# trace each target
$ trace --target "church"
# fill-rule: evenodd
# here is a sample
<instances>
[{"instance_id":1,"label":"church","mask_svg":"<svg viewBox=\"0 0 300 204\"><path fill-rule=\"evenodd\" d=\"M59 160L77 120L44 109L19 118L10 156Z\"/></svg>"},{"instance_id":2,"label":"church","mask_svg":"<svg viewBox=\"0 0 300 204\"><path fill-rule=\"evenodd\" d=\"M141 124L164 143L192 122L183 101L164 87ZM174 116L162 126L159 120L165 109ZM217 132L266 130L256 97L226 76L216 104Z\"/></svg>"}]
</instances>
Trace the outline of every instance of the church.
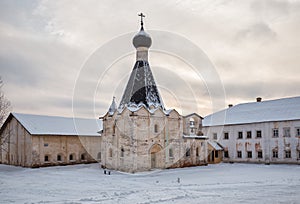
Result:
<instances>
[{"instance_id":1,"label":"church","mask_svg":"<svg viewBox=\"0 0 300 204\"><path fill-rule=\"evenodd\" d=\"M148 59L148 51L152 43L151 37L145 31L143 25L143 14L140 14L141 18L141 26L140 31L133 37L133 44L136 49L136 60L126 87L119 105L117 105L114 97L108 111L104 116L99 118L103 120L103 126L101 150L101 163L105 168L114 169L127 172L132 172L144 171L156 168L162 169L200 165L206 164L207 150L207 138L201 133L202 123L202 117L195 113L184 116L180 115L175 109L167 110L164 105L163 101L155 82L154 77L151 71Z\"/></svg>"}]
</instances>

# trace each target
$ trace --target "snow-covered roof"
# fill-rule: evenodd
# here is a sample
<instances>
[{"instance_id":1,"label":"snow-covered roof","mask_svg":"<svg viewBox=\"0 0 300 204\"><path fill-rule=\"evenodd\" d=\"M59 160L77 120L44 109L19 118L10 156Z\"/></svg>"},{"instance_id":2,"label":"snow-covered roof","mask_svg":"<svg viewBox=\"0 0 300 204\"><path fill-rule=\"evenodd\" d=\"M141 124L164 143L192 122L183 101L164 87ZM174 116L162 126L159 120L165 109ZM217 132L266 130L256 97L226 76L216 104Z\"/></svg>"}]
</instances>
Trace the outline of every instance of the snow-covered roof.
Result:
<instances>
[{"instance_id":1,"label":"snow-covered roof","mask_svg":"<svg viewBox=\"0 0 300 204\"><path fill-rule=\"evenodd\" d=\"M208 141L208 144L212 146L213 148L214 149L218 151L223 150L223 149L217 142L210 140L212 141Z\"/></svg>"},{"instance_id":2,"label":"snow-covered roof","mask_svg":"<svg viewBox=\"0 0 300 204\"><path fill-rule=\"evenodd\" d=\"M281 99L258 102L247 103L239 104L221 111L212 114L205 117L203 121L203 126L210 126L227 125L242 124L264 122L278 121L295 120L300 120L300 97L293 97L291 98L285 98Z\"/></svg>"},{"instance_id":3,"label":"snow-covered roof","mask_svg":"<svg viewBox=\"0 0 300 204\"><path fill-rule=\"evenodd\" d=\"M165 115L169 115L172 111L177 111L174 109L163 109L160 107L155 107L152 109L147 108L145 104L141 103L139 105L133 104L123 106L125 107L120 108L117 109L119 115L120 114L125 110L123 109L127 108L127 109L132 112L136 112L140 110L141 108L145 108L150 114L154 114L156 111L160 109Z\"/></svg>"},{"instance_id":4,"label":"snow-covered roof","mask_svg":"<svg viewBox=\"0 0 300 204\"><path fill-rule=\"evenodd\" d=\"M35 135L68 135L91 136L101 136L98 132L102 130L102 120L96 119L71 118L55 116L36 115L16 113L11 113L24 127L30 134Z\"/></svg>"}]
</instances>

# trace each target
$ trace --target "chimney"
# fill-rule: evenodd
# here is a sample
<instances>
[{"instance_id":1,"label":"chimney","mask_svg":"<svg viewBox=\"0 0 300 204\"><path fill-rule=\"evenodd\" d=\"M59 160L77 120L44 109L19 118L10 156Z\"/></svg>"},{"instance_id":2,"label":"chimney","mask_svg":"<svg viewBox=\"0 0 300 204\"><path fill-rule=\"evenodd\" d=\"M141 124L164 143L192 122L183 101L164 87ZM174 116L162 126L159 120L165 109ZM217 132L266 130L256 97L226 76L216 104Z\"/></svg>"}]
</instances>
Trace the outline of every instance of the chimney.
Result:
<instances>
[{"instance_id":1,"label":"chimney","mask_svg":"<svg viewBox=\"0 0 300 204\"><path fill-rule=\"evenodd\" d=\"M257 97L256 100L256 102L261 102L262 100L262 98L261 97Z\"/></svg>"},{"instance_id":2,"label":"chimney","mask_svg":"<svg viewBox=\"0 0 300 204\"><path fill-rule=\"evenodd\" d=\"M229 109L230 108L233 107L233 104L228 104Z\"/></svg>"}]
</instances>

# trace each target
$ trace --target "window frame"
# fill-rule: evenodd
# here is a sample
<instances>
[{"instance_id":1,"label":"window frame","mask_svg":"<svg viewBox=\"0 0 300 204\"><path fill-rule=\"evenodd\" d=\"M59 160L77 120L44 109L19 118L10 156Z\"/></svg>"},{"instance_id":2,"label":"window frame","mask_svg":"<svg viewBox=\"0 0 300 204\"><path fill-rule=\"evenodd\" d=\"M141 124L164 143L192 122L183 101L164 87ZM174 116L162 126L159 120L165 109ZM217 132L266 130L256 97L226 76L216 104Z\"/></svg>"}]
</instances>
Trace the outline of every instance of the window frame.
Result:
<instances>
[{"instance_id":1,"label":"window frame","mask_svg":"<svg viewBox=\"0 0 300 204\"><path fill-rule=\"evenodd\" d=\"M295 135L296 137L300 137L300 127L295 127Z\"/></svg>"},{"instance_id":2,"label":"window frame","mask_svg":"<svg viewBox=\"0 0 300 204\"><path fill-rule=\"evenodd\" d=\"M236 139L243 139L243 131L238 131L238 138Z\"/></svg>"},{"instance_id":3,"label":"window frame","mask_svg":"<svg viewBox=\"0 0 300 204\"><path fill-rule=\"evenodd\" d=\"M200 154L198 153L200 152L199 149L201 148L197 147L196 148L196 157L199 157Z\"/></svg>"},{"instance_id":4,"label":"window frame","mask_svg":"<svg viewBox=\"0 0 300 204\"><path fill-rule=\"evenodd\" d=\"M237 158L242 158L242 151L237 151Z\"/></svg>"},{"instance_id":5,"label":"window frame","mask_svg":"<svg viewBox=\"0 0 300 204\"><path fill-rule=\"evenodd\" d=\"M247 139L251 139L252 137L252 131L247 131L246 133L246 137Z\"/></svg>"},{"instance_id":6,"label":"window frame","mask_svg":"<svg viewBox=\"0 0 300 204\"><path fill-rule=\"evenodd\" d=\"M247 158L249 159L253 158L253 156L252 151L247 151Z\"/></svg>"},{"instance_id":7,"label":"window frame","mask_svg":"<svg viewBox=\"0 0 300 204\"><path fill-rule=\"evenodd\" d=\"M185 156L187 157L191 157L191 148L186 148L186 151Z\"/></svg>"},{"instance_id":8,"label":"window frame","mask_svg":"<svg viewBox=\"0 0 300 204\"><path fill-rule=\"evenodd\" d=\"M49 163L50 161L50 155L46 154L48 155L44 155L44 161L45 163Z\"/></svg>"},{"instance_id":9,"label":"window frame","mask_svg":"<svg viewBox=\"0 0 300 204\"><path fill-rule=\"evenodd\" d=\"M291 150L285 150L285 158L290 159L291 157Z\"/></svg>"},{"instance_id":10,"label":"window frame","mask_svg":"<svg viewBox=\"0 0 300 204\"><path fill-rule=\"evenodd\" d=\"M72 161L70 162L75 161L76 161L76 158L74 153L70 153L72 154L69 154L69 161ZM71 157L72 157L72 158L71 159Z\"/></svg>"},{"instance_id":11,"label":"window frame","mask_svg":"<svg viewBox=\"0 0 300 204\"><path fill-rule=\"evenodd\" d=\"M62 155L61 154L57 154L57 160L58 162L62 162Z\"/></svg>"},{"instance_id":12,"label":"window frame","mask_svg":"<svg viewBox=\"0 0 300 204\"><path fill-rule=\"evenodd\" d=\"M291 131L290 127L283 127L283 137L291 137Z\"/></svg>"},{"instance_id":13,"label":"window frame","mask_svg":"<svg viewBox=\"0 0 300 204\"><path fill-rule=\"evenodd\" d=\"M278 158L278 151L277 150L273 150L272 153L272 158Z\"/></svg>"},{"instance_id":14,"label":"window frame","mask_svg":"<svg viewBox=\"0 0 300 204\"><path fill-rule=\"evenodd\" d=\"M213 133L213 139L216 140L218 139L218 134L217 133Z\"/></svg>"},{"instance_id":15,"label":"window frame","mask_svg":"<svg viewBox=\"0 0 300 204\"><path fill-rule=\"evenodd\" d=\"M257 158L259 159L263 159L263 152L261 151L257 151Z\"/></svg>"},{"instance_id":16,"label":"window frame","mask_svg":"<svg viewBox=\"0 0 300 204\"><path fill-rule=\"evenodd\" d=\"M82 153L80 156L80 160L83 161L87 161L87 154L86 153Z\"/></svg>"},{"instance_id":17,"label":"window frame","mask_svg":"<svg viewBox=\"0 0 300 204\"><path fill-rule=\"evenodd\" d=\"M125 151L123 147L121 147L120 153L120 157L123 158L124 158L124 155Z\"/></svg>"},{"instance_id":18,"label":"window frame","mask_svg":"<svg viewBox=\"0 0 300 204\"><path fill-rule=\"evenodd\" d=\"M256 138L262 138L262 131L260 130L256 130Z\"/></svg>"},{"instance_id":19,"label":"window frame","mask_svg":"<svg viewBox=\"0 0 300 204\"><path fill-rule=\"evenodd\" d=\"M229 154L228 150L226 151L224 151L224 158L229 158Z\"/></svg>"},{"instance_id":20,"label":"window frame","mask_svg":"<svg viewBox=\"0 0 300 204\"><path fill-rule=\"evenodd\" d=\"M173 151L173 149L171 148L169 148L169 158L174 158Z\"/></svg>"},{"instance_id":21,"label":"window frame","mask_svg":"<svg viewBox=\"0 0 300 204\"><path fill-rule=\"evenodd\" d=\"M158 131L159 127L158 129L158 124L154 124L154 133L158 133Z\"/></svg>"},{"instance_id":22,"label":"window frame","mask_svg":"<svg viewBox=\"0 0 300 204\"><path fill-rule=\"evenodd\" d=\"M225 140L229 140L229 132L224 132L224 136L223 139Z\"/></svg>"},{"instance_id":23,"label":"window frame","mask_svg":"<svg viewBox=\"0 0 300 204\"><path fill-rule=\"evenodd\" d=\"M279 137L279 129L277 128L273 128L272 131L273 133L272 137L277 138Z\"/></svg>"}]
</instances>

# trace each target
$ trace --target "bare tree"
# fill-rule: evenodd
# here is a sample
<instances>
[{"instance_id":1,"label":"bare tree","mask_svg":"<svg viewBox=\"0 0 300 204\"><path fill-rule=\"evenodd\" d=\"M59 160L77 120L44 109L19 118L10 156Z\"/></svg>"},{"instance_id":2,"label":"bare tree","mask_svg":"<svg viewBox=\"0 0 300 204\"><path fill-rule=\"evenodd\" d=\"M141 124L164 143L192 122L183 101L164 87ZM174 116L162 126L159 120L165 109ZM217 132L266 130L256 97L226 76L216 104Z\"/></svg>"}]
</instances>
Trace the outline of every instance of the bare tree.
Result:
<instances>
[{"instance_id":1,"label":"bare tree","mask_svg":"<svg viewBox=\"0 0 300 204\"><path fill-rule=\"evenodd\" d=\"M11 111L11 107L10 103L2 91L3 82L0 75L0 129L8 116L10 111ZM2 159L2 153L3 151L8 152L9 137L11 129L7 131L2 131L4 132L0 133L0 163L2 162L1 157Z\"/></svg>"},{"instance_id":2,"label":"bare tree","mask_svg":"<svg viewBox=\"0 0 300 204\"><path fill-rule=\"evenodd\" d=\"M1 75L0 77L0 128L1 128L7 117L11 109L11 105L7 98L5 96L2 90L3 82L1 78Z\"/></svg>"}]
</instances>

